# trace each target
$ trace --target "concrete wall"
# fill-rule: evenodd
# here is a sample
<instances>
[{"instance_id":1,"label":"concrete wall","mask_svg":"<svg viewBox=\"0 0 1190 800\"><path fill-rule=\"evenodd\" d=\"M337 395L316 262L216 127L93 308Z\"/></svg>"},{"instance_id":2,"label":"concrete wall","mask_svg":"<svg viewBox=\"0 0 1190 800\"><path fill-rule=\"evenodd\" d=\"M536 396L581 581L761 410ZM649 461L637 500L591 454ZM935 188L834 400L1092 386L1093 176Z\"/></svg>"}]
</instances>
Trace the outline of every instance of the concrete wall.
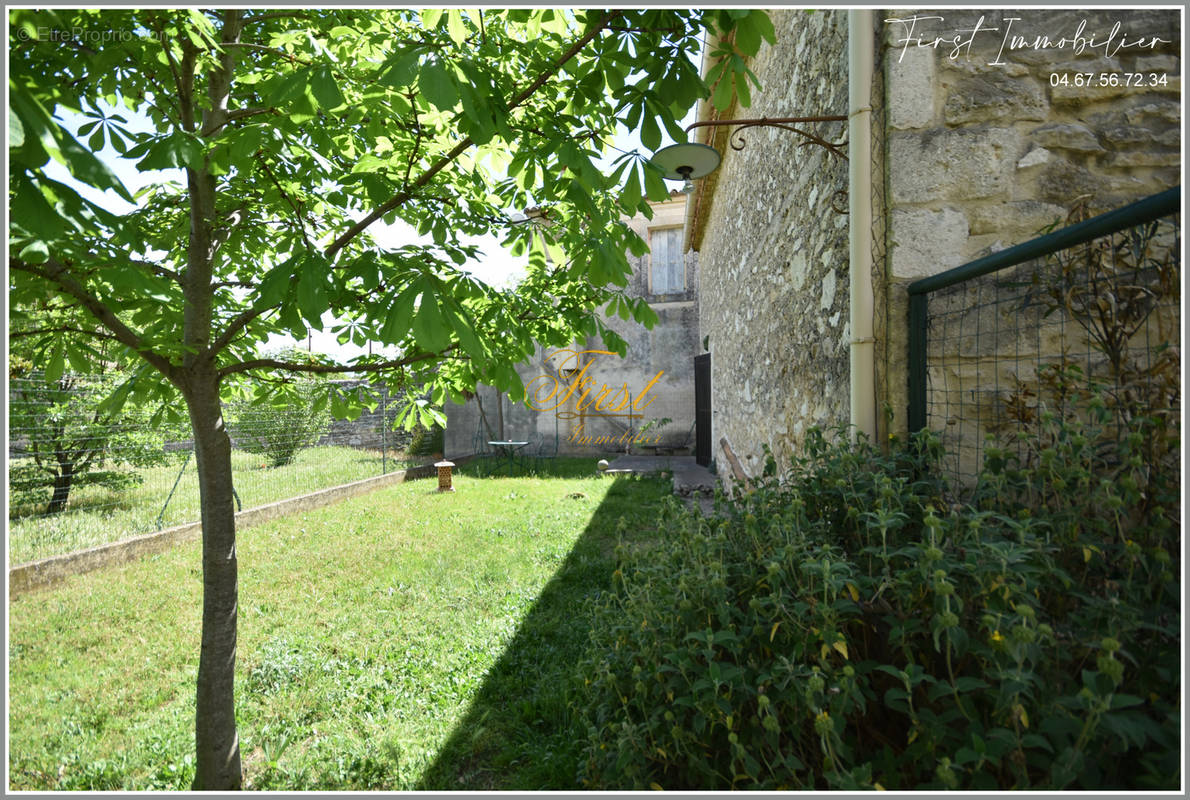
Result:
<instances>
[{"instance_id":1,"label":"concrete wall","mask_svg":"<svg viewBox=\"0 0 1190 800\"><path fill-rule=\"evenodd\" d=\"M72 576L131 561L168 549L177 544L202 538L202 526L199 521L40 560L12 566L9 570L9 599L33 590L53 586ZM234 515L237 532L294 513L314 509L387 486L421 478L436 477L437 471L433 465L423 465L244 510Z\"/></svg>"},{"instance_id":2,"label":"concrete wall","mask_svg":"<svg viewBox=\"0 0 1190 800\"><path fill-rule=\"evenodd\" d=\"M758 475L763 465L762 444L770 444L780 464L786 464L811 425L828 426L848 420L848 216L831 210L832 195L847 186L847 162L783 129L760 128L744 131L745 145L739 152L729 147L726 129L698 136L724 153L721 168L701 182L691 212L691 242L700 254L700 337L708 336L711 355L713 440L716 463L726 466L719 438L726 437L748 473ZM761 84L748 108L729 108L720 119L839 115L847 111L847 13L842 11L781 10L771 11L778 43L763 48L750 65ZM806 127L836 143L846 135L844 122ZM715 118L704 106L703 119Z\"/></svg>"},{"instance_id":3,"label":"concrete wall","mask_svg":"<svg viewBox=\"0 0 1190 800\"><path fill-rule=\"evenodd\" d=\"M584 374L616 391L625 386L636 397L652 384L647 393L648 405L643 408L643 419L629 420L582 414L570 419L560 419L555 411L536 410L503 397L504 439L533 442L528 449L568 455L580 455L624 451L630 423L637 431L644 422L669 417L672 422L648 436L651 443L659 434L662 444L677 446L687 441L693 446L692 426L694 418L693 358L698 351L698 259L694 253L684 254L686 291L661 295L652 292L650 278L650 255L628 258L634 270L625 291L630 296L646 298L660 319L651 331L631 320L605 317L605 323L628 343L627 356L585 355L582 363L592 362ZM494 387L479 386L477 397L462 405L447 404L446 457L451 458L473 453L493 436L498 436L498 409L501 402ZM516 367L530 392L542 387L541 401L532 404L540 409L555 405L556 400L544 401L553 385L540 376L556 377L565 357L539 349L529 361ZM647 243L650 231L681 227L684 223L686 196L676 193L668 202L654 203L652 220L639 216L628 222ZM574 350L608 349L596 336L572 344ZM578 414L573 399L559 410ZM579 367L578 361L571 361L566 367Z\"/></svg>"},{"instance_id":4,"label":"concrete wall","mask_svg":"<svg viewBox=\"0 0 1190 800\"><path fill-rule=\"evenodd\" d=\"M886 310L876 338L883 343L887 368L882 375L882 396L895 411L894 429L905 430L907 405L906 284L1037 236L1045 226L1063 222L1079 206L1103 212L1180 183L1181 32L1177 10L987 10L878 11L885 19L877 36L886 84L887 128L885 133L889 211ZM1081 35L1085 42L1112 42L1098 46L1033 49L1037 37L1073 40ZM1024 37L1029 47L1002 47L1006 35ZM972 43L956 53L953 40L959 30ZM1122 85L1135 73L1143 74L1143 86ZM937 47L917 47L941 38L948 42ZM1077 85L1090 73L1094 86ZM1169 40L1150 48L1153 36ZM1146 46L1118 46L1144 39ZM1113 39L1110 32L1118 21L1121 30ZM1149 85L1151 74L1164 84Z\"/></svg>"}]
</instances>

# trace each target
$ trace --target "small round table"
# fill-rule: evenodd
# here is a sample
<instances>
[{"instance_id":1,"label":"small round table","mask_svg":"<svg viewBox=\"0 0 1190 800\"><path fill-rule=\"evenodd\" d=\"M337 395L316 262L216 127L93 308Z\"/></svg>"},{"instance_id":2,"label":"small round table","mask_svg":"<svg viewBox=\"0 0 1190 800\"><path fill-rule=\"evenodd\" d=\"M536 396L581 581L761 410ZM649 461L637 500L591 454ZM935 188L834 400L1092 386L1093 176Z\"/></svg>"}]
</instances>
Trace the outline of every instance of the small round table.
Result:
<instances>
[{"instance_id":1,"label":"small round table","mask_svg":"<svg viewBox=\"0 0 1190 800\"><path fill-rule=\"evenodd\" d=\"M503 462L511 476L513 468L518 462L517 454L520 450L528 445L529 441L490 441L486 443L495 449L501 454Z\"/></svg>"}]
</instances>

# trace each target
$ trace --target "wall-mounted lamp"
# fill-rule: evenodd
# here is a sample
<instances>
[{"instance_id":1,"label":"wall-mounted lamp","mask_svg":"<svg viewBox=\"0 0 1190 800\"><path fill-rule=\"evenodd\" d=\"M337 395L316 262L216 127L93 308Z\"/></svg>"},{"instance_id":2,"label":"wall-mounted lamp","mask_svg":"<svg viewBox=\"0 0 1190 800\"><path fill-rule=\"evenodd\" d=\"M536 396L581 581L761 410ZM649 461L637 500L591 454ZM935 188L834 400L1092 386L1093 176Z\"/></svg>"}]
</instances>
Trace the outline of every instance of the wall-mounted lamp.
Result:
<instances>
[{"instance_id":1,"label":"wall-mounted lamp","mask_svg":"<svg viewBox=\"0 0 1190 800\"><path fill-rule=\"evenodd\" d=\"M683 193L690 194L694 189L693 180L710 174L719 166L721 159L719 152L710 146L697 143L679 143L664 148L656 152L651 161L665 171L664 177L669 180L684 180Z\"/></svg>"},{"instance_id":2,"label":"wall-mounted lamp","mask_svg":"<svg viewBox=\"0 0 1190 800\"><path fill-rule=\"evenodd\" d=\"M685 128L687 133L698 127L733 127L738 128L729 136L728 143L733 150L740 151L746 144L746 139L741 135L744 130L756 127L775 127L797 134L805 139L800 146L816 145L825 149L834 156L846 160L845 142L833 143L794 125L847 121L847 116L834 115L830 116L697 121ZM712 147L697 143L678 143L661 149L654 154L651 161L663 170L665 179L685 181L682 190L686 194L693 192L693 180L703 177L713 172L721 162L720 153ZM841 190L832 200L832 208L839 213L846 213L846 209L838 206L836 201L839 195L846 196L846 190Z\"/></svg>"}]
</instances>

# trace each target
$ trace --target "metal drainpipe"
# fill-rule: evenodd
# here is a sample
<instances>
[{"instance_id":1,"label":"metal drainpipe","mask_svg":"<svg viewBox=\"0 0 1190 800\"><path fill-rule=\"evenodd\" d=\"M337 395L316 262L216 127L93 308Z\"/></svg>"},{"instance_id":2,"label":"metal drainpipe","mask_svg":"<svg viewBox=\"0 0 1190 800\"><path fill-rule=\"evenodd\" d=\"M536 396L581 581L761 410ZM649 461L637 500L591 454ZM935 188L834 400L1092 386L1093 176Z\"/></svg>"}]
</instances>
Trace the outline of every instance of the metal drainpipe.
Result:
<instances>
[{"instance_id":1,"label":"metal drainpipe","mask_svg":"<svg viewBox=\"0 0 1190 800\"><path fill-rule=\"evenodd\" d=\"M849 228L850 386L850 418L853 436L863 432L874 442L876 434L876 418L874 352L872 264L871 157L871 96L874 56L873 16L871 11L851 10L848 14L849 140Z\"/></svg>"}]
</instances>

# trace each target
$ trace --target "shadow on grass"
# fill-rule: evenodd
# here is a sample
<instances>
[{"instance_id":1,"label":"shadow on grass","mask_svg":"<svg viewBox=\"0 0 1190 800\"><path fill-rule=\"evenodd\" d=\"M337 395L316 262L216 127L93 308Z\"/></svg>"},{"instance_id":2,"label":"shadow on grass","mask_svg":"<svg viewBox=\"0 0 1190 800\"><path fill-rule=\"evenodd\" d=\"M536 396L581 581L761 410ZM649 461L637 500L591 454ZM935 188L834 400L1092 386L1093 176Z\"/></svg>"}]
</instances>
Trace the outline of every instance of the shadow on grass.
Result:
<instances>
[{"instance_id":1,"label":"shadow on grass","mask_svg":"<svg viewBox=\"0 0 1190 800\"><path fill-rule=\"evenodd\" d=\"M570 704L574 684L583 680L579 668L589 644L593 602L601 593L611 591L617 528L621 517L628 523L625 538L651 536L656 506L670 489L659 479L617 478L569 554L540 595L511 642L487 675L469 710L414 788L421 790L577 789L577 772L586 736ZM575 464L554 463L554 475L577 468L590 475L590 459L574 459Z\"/></svg>"}]
</instances>

